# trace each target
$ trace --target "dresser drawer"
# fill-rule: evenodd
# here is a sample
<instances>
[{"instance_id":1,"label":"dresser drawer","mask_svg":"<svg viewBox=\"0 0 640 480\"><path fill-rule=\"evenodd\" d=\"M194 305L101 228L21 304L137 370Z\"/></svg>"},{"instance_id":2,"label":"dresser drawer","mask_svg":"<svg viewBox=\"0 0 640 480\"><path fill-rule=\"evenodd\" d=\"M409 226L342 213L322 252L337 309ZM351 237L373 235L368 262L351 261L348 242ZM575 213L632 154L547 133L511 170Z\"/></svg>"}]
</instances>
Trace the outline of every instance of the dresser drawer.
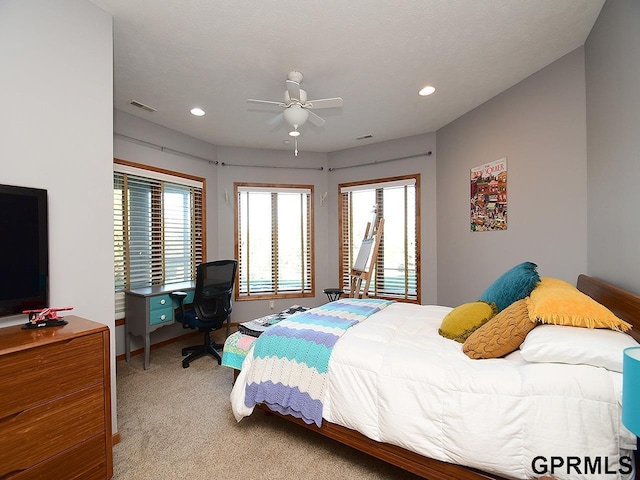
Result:
<instances>
[{"instance_id":1,"label":"dresser drawer","mask_svg":"<svg viewBox=\"0 0 640 480\"><path fill-rule=\"evenodd\" d=\"M60 396L103 381L104 373L103 358L101 354L103 350L103 334L94 334L41 346L24 351L0 356L0 421L10 415ZM34 335L41 332L37 330L33 330Z\"/></svg>"},{"instance_id":2,"label":"dresser drawer","mask_svg":"<svg viewBox=\"0 0 640 480\"><path fill-rule=\"evenodd\" d=\"M28 469L9 477L12 480L103 480L107 478L106 451L105 437L103 433L88 440Z\"/></svg>"},{"instance_id":3,"label":"dresser drawer","mask_svg":"<svg viewBox=\"0 0 640 480\"><path fill-rule=\"evenodd\" d=\"M105 398L103 385L99 384L49 402L22 411L13 415L0 419L0 479L12 472L19 472L61 453L93 437L101 435L104 442L105 428Z\"/></svg>"},{"instance_id":4,"label":"dresser drawer","mask_svg":"<svg viewBox=\"0 0 640 480\"><path fill-rule=\"evenodd\" d=\"M169 307L173 307L172 299L169 294L163 295L153 296L149 298L149 309L152 313L154 310L165 309Z\"/></svg>"},{"instance_id":5,"label":"dresser drawer","mask_svg":"<svg viewBox=\"0 0 640 480\"><path fill-rule=\"evenodd\" d=\"M151 310L149 313L149 325L155 325L163 323L172 323L174 319L174 311L171 303L168 307L161 309Z\"/></svg>"}]
</instances>

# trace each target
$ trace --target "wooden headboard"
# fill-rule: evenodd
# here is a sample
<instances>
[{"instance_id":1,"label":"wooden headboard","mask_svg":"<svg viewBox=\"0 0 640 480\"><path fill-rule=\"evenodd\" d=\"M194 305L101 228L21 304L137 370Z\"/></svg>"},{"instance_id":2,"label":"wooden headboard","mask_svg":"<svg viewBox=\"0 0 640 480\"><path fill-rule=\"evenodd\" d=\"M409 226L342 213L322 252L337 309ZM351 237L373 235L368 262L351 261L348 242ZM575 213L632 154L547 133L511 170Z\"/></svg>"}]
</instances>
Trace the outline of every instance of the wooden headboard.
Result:
<instances>
[{"instance_id":1,"label":"wooden headboard","mask_svg":"<svg viewBox=\"0 0 640 480\"><path fill-rule=\"evenodd\" d=\"M586 294L606 307L621 319L633 325L633 328L628 333L640 343L640 296L637 295L596 278L582 274L578 276L577 284L577 288L582 292Z\"/></svg>"}]
</instances>

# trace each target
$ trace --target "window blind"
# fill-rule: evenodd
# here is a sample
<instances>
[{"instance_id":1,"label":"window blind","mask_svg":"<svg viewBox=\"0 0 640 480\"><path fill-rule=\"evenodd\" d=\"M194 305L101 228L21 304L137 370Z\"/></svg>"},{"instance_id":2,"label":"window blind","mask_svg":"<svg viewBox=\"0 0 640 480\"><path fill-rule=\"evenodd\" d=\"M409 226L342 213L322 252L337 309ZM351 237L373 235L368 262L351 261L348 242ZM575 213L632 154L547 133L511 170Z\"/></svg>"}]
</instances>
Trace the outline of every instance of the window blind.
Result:
<instances>
[{"instance_id":1,"label":"window blind","mask_svg":"<svg viewBox=\"0 0 640 480\"><path fill-rule=\"evenodd\" d=\"M236 217L236 239L237 257L239 261L237 297L243 299L259 298L298 297L313 296L313 218L312 207L313 191L312 187L256 184L235 184L237 204Z\"/></svg>"},{"instance_id":2,"label":"window blind","mask_svg":"<svg viewBox=\"0 0 640 480\"><path fill-rule=\"evenodd\" d=\"M115 270L115 302L116 318L124 317L124 290L136 288L195 279L196 266L203 261L204 230L203 191L204 182L156 171L116 164L114 168L114 248Z\"/></svg>"},{"instance_id":3,"label":"window blind","mask_svg":"<svg viewBox=\"0 0 640 480\"><path fill-rule=\"evenodd\" d=\"M417 207L419 203L419 175L383 179L340 185L340 213L339 224L341 245L340 258L340 271L341 287L346 290L350 289L351 275L351 268L357 256L363 238L367 223L372 221L372 210L375 210L375 222L384 217L385 223L376 260L375 270L370 288L370 294L381 297L397 298L407 301L419 302L419 217Z\"/></svg>"}]
</instances>

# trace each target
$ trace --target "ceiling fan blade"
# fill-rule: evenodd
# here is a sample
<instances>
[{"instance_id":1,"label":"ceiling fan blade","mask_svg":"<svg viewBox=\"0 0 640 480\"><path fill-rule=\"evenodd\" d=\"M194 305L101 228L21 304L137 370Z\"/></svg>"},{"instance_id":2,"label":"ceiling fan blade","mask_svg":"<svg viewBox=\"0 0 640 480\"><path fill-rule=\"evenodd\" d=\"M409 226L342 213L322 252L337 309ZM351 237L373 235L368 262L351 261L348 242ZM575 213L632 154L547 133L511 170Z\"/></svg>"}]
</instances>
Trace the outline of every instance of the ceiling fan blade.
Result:
<instances>
[{"instance_id":1,"label":"ceiling fan blade","mask_svg":"<svg viewBox=\"0 0 640 480\"><path fill-rule=\"evenodd\" d=\"M267 124L271 126L279 125L283 120L284 118L284 113L280 113L278 114L267 121Z\"/></svg>"},{"instance_id":2,"label":"ceiling fan blade","mask_svg":"<svg viewBox=\"0 0 640 480\"><path fill-rule=\"evenodd\" d=\"M289 94L289 98L293 101L294 100L300 101L300 84L297 82L290 80L286 80L286 84L287 90Z\"/></svg>"},{"instance_id":3,"label":"ceiling fan blade","mask_svg":"<svg viewBox=\"0 0 640 480\"><path fill-rule=\"evenodd\" d=\"M310 100L306 102L305 107L310 108L319 109L324 108L343 107L343 99L340 97L336 97L334 98L329 98L314 100Z\"/></svg>"},{"instance_id":4,"label":"ceiling fan blade","mask_svg":"<svg viewBox=\"0 0 640 480\"><path fill-rule=\"evenodd\" d=\"M313 112L312 111L308 111L309 115L308 120L314 125L319 127L323 126L326 122L325 120Z\"/></svg>"},{"instance_id":5,"label":"ceiling fan blade","mask_svg":"<svg viewBox=\"0 0 640 480\"><path fill-rule=\"evenodd\" d=\"M248 104L249 103L256 103L274 105L285 108L287 106L285 103L281 102L252 99L247 99Z\"/></svg>"}]
</instances>

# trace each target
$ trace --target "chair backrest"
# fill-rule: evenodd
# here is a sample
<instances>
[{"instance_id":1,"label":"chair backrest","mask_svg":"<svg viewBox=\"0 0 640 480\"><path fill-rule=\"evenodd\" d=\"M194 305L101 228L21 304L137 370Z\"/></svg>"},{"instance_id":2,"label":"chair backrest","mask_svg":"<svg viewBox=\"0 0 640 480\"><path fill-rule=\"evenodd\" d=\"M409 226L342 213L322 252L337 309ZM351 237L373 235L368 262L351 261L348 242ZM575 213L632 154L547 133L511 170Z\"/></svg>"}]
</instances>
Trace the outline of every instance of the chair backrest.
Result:
<instances>
[{"instance_id":1,"label":"chair backrest","mask_svg":"<svg viewBox=\"0 0 640 480\"><path fill-rule=\"evenodd\" d=\"M193 306L199 319L206 322L209 321L216 323L218 329L229 316L232 310L232 295L237 267L237 260L219 260L210 262L204 263L197 266L196 283Z\"/></svg>"}]
</instances>

